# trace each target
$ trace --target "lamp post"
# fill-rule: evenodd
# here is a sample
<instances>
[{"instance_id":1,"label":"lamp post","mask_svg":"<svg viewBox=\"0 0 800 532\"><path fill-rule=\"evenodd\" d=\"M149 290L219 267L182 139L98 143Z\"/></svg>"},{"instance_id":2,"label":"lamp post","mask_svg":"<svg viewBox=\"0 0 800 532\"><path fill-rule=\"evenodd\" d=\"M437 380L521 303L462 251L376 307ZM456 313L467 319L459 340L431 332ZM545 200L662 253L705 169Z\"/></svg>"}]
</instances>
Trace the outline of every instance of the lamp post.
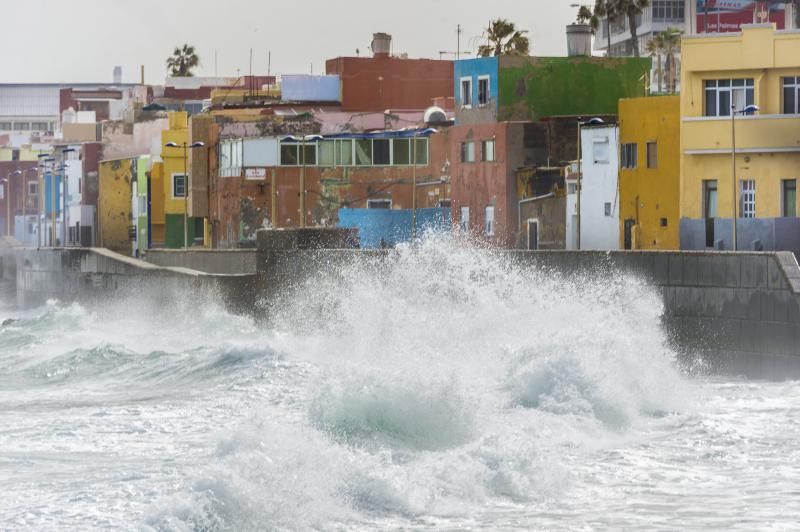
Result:
<instances>
[{"instance_id":1,"label":"lamp post","mask_svg":"<svg viewBox=\"0 0 800 532\"><path fill-rule=\"evenodd\" d=\"M46 179L47 175L50 175L51 184L50 188L51 192L51 198L49 207L52 208L55 200L55 181L53 175L55 170L47 165L55 162L54 158L49 156L42 161L45 163L43 174L43 184L46 185ZM55 242L55 213L54 209L51 215L52 221L52 225L50 232L50 245L53 246ZM41 203L43 213L42 218L46 225L46 211L49 205L45 205L44 197L42 197ZM43 240L42 245L48 244L46 240ZM44 187L42 187L43 192L42 196L44 195Z\"/></svg>"},{"instance_id":2,"label":"lamp post","mask_svg":"<svg viewBox=\"0 0 800 532\"><path fill-rule=\"evenodd\" d=\"M188 198L189 186L188 163L188 150L191 149L200 148L205 146L204 142L197 141L191 144L186 143L186 142L179 144L175 142L169 142L165 144L165 147L176 148L183 148L183 152L184 172L183 176L184 180L184 248L188 248Z\"/></svg>"},{"instance_id":3,"label":"lamp post","mask_svg":"<svg viewBox=\"0 0 800 532\"><path fill-rule=\"evenodd\" d=\"M38 183L37 196L38 201L37 210L37 245L43 246L44 244L42 225L44 214L44 176L47 169L47 165L50 158L48 153L41 153L37 156L40 164L37 167L37 185Z\"/></svg>"},{"instance_id":4,"label":"lamp post","mask_svg":"<svg viewBox=\"0 0 800 532\"><path fill-rule=\"evenodd\" d=\"M412 155L412 241L416 240L417 232L417 198L416 194L417 182L417 145L420 132L425 136L428 136L437 132L437 130L432 128L428 128L421 131L419 129L415 129L412 137L413 146L411 151Z\"/></svg>"},{"instance_id":5,"label":"lamp post","mask_svg":"<svg viewBox=\"0 0 800 532\"><path fill-rule=\"evenodd\" d=\"M732 144L732 157L731 161L732 167L732 211L733 215L732 222L732 251L738 251L737 232L737 225L738 219L737 206L739 197L737 189L735 160L736 156L735 118L737 114L750 114L761 109L755 105L748 105L741 110L737 110L734 103L731 107L731 122Z\"/></svg>"},{"instance_id":6,"label":"lamp post","mask_svg":"<svg viewBox=\"0 0 800 532\"><path fill-rule=\"evenodd\" d=\"M582 127L586 125L597 125L604 124L604 122L601 118L597 117L592 118L583 122L579 116L577 124L578 129L577 136L578 137L577 142L577 188L576 192L577 196L577 230L576 247L579 251L581 248L581 209L582 187Z\"/></svg>"},{"instance_id":7,"label":"lamp post","mask_svg":"<svg viewBox=\"0 0 800 532\"><path fill-rule=\"evenodd\" d=\"M305 150L306 142L316 142L324 139L324 137L320 135L305 135L299 138L294 136L288 136L281 139L282 142L289 141L296 142L299 140L301 143L300 154L301 162L300 185L300 228L306 228L306 191L305 180L306 158Z\"/></svg>"}]
</instances>

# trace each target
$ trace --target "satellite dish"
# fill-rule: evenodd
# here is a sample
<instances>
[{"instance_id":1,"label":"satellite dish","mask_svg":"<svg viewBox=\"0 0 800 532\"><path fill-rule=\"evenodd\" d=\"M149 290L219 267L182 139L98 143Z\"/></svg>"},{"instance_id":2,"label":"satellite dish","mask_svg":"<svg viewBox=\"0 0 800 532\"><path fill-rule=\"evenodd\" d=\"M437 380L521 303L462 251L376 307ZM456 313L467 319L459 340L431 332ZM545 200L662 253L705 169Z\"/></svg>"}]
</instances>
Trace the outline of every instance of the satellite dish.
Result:
<instances>
[{"instance_id":1,"label":"satellite dish","mask_svg":"<svg viewBox=\"0 0 800 532\"><path fill-rule=\"evenodd\" d=\"M425 111L424 116L424 122L427 124L441 124L447 122L448 120L446 113L443 109L437 106L431 106Z\"/></svg>"}]
</instances>

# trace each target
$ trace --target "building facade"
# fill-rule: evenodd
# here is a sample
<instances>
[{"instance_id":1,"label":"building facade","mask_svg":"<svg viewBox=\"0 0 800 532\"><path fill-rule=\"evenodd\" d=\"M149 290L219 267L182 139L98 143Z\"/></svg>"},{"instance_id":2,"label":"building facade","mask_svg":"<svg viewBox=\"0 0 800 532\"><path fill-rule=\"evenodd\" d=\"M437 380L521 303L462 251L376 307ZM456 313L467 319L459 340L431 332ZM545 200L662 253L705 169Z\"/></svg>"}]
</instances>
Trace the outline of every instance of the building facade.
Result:
<instances>
[{"instance_id":1,"label":"building facade","mask_svg":"<svg viewBox=\"0 0 800 532\"><path fill-rule=\"evenodd\" d=\"M620 249L673 250L680 248L679 230L680 214L680 96L669 96L656 96L621 100L619 106L620 145L619 192L620 215L619 220Z\"/></svg>"},{"instance_id":2,"label":"building facade","mask_svg":"<svg viewBox=\"0 0 800 532\"><path fill-rule=\"evenodd\" d=\"M740 250L786 250L800 252L800 221L797 216L797 183L800 160L800 34L792 31L778 31L773 24L743 26L741 33L685 37L683 43L685 87L681 95L681 206L680 240L682 249L733 249L734 217L736 221L736 247ZM748 115L736 114L733 121L732 109L743 111L748 105L757 105L761 111ZM735 126L735 159L732 151Z\"/></svg>"}]
</instances>

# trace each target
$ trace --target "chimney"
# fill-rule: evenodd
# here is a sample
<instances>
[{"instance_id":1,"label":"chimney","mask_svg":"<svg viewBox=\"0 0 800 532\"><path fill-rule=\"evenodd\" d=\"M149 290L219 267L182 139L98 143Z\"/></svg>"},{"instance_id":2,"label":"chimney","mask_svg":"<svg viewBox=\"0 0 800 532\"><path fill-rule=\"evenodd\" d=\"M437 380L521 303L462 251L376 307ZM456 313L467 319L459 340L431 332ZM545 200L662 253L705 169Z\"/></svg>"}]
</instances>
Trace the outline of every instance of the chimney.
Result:
<instances>
[{"instance_id":1,"label":"chimney","mask_svg":"<svg viewBox=\"0 0 800 532\"><path fill-rule=\"evenodd\" d=\"M120 66L115 66L113 73L113 80L114 84L118 85L122 83L122 67Z\"/></svg>"},{"instance_id":2,"label":"chimney","mask_svg":"<svg viewBox=\"0 0 800 532\"><path fill-rule=\"evenodd\" d=\"M568 56L572 57L577 56L591 56L592 52L592 32L591 27L587 24L569 24L566 29L568 52Z\"/></svg>"},{"instance_id":3,"label":"chimney","mask_svg":"<svg viewBox=\"0 0 800 532\"><path fill-rule=\"evenodd\" d=\"M390 57L392 36L386 33L375 33L373 36L373 40L371 46L374 56L375 57Z\"/></svg>"}]
</instances>

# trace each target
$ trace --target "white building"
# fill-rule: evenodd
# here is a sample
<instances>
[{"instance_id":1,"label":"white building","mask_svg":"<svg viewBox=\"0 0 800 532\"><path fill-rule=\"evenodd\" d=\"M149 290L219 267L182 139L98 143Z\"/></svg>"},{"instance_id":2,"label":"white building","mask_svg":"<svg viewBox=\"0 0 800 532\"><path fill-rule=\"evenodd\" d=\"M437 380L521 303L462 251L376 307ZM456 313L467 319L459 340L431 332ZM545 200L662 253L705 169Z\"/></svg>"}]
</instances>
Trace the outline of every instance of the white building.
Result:
<instances>
[{"instance_id":1,"label":"white building","mask_svg":"<svg viewBox=\"0 0 800 532\"><path fill-rule=\"evenodd\" d=\"M582 178L580 205L580 221L577 212L577 172L571 172L567 180L566 239L566 249L603 250L614 250L619 248L619 204L618 171L619 167L618 126L614 125L587 126L581 128L582 156L581 166ZM580 246L578 246L578 225L580 229Z\"/></svg>"}]
</instances>

